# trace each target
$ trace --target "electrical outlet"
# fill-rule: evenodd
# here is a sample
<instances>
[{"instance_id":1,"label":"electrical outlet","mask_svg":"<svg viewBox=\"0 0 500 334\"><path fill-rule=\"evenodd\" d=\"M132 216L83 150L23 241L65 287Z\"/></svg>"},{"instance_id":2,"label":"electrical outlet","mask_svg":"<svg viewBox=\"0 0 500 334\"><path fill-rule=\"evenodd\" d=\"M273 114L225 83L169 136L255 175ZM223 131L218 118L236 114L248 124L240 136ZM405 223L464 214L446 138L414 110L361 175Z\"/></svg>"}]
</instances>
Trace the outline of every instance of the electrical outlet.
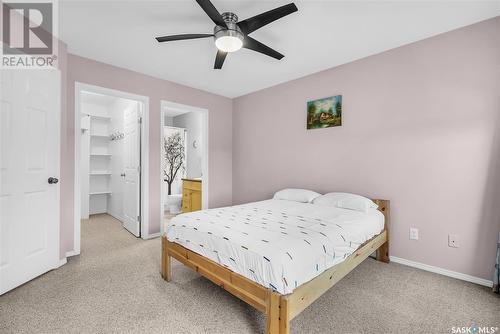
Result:
<instances>
[{"instance_id":1,"label":"electrical outlet","mask_svg":"<svg viewBox=\"0 0 500 334\"><path fill-rule=\"evenodd\" d=\"M456 234L449 234L448 237L448 245L449 247L458 248L460 246L459 241L459 236Z\"/></svg>"},{"instance_id":2,"label":"electrical outlet","mask_svg":"<svg viewBox=\"0 0 500 334\"><path fill-rule=\"evenodd\" d=\"M418 240L419 238L419 232L417 228L415 228L411 227L409 231L409 239L412 240Z\"/></svg>"}]
</instances>

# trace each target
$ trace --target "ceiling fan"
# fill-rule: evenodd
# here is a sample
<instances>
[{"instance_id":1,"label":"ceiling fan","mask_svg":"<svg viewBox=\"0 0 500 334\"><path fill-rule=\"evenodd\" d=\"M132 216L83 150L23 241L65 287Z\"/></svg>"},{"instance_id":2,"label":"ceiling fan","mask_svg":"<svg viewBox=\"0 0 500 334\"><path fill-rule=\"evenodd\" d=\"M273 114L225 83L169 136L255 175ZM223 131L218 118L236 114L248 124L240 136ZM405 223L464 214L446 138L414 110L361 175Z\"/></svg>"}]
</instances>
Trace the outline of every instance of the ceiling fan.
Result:
<instances>
[{"instance_id":1,"label":"ceiling fan","mask_svg":"<svg viewBox=\"0 0 500 334\"><path fill-rule=\"evenodd\" d=\"M298 10L295 4L291 3L274 9L239 22L237 15L231 12L220 13L209 0L196 0L205 12L216 25L213 34L185 34L156 37L157 42L164 42L203 38L214 37L216 46L218 50L215 59L214 69L221 69L225 59L228 53L235 52L243 47L261 53L279 60L285 56L249 36L249 34L266 25Z\"/></svg>"}]
</instances>

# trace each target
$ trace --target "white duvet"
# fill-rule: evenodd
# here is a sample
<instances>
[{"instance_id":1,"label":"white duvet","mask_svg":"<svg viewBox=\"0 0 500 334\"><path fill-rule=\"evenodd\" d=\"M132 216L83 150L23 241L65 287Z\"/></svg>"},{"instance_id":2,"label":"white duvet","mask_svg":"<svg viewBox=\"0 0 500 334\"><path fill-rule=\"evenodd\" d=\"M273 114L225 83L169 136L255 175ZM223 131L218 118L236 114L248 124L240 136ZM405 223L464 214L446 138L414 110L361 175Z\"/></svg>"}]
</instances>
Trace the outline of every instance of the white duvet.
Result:
<instances>
[{"instance_id":1,"label":"white duvet","mask_svg":"<svg viewBox=\"0 0 500 334\"><path fill-rule=\"evenodd\" d=\"M289 294L297 287L317 276L327 269L341 262L352 253L363 243L383 231L384 217L380 211L374 209L364 212L283 200L267 200L241 205L199 211L176 216L166 226L166 234L169 241L177 243L203 256L208 258L253 281L273 289L282 294Z\"/></svg>"}]
</instances>

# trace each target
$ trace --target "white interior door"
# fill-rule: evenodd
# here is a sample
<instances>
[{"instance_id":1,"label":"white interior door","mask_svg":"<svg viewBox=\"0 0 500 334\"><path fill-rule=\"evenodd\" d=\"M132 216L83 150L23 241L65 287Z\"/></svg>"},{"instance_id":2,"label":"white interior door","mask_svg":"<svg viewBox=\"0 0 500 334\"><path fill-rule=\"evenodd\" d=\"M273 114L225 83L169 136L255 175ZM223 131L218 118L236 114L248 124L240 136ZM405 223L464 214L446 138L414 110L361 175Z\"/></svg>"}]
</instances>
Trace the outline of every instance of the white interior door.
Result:
<instances>
[{"instance_id":1,"label":"white interior door","mask_svg":"<svg viewBox=\"0 0 500 334\"><path fill-rule=\"evenodd\" d=\"M60 72L53 70L0 70L0 77L0 198L0 295L58 266L59 260L59 185L56 181L59 176L60 150Z\"/></svg>"},{"instance_id":2,"label":"white interior door","mask_svg":"<svg viewBox=\"0 0 500 334\"><path fill-rule=\"evenodd\" d=\"M124 160L125 172L124 200L124 219L123 226L130 232L140 238L140 137L140 116L139 103L135 103L133 106L125 110L124 127L124 139L125 153Z\"/></svg>"}]
</instances>

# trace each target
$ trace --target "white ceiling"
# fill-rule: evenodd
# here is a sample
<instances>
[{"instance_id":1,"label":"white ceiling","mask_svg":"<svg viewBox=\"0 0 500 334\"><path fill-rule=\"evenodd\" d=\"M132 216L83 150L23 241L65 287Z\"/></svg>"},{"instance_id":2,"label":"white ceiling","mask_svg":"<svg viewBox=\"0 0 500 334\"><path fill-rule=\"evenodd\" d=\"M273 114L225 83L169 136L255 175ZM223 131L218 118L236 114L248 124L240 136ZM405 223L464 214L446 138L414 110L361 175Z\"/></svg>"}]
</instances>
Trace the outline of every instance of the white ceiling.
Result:
<instances>
[{"instance_id":1,"label":"white ceiling","mask_svg":"<svg viewBox=\"0 0 500 334\"><path fill-rule=\"evenodd\" d=\"M59 3L61 39L68 44L69 52L160 78L183 84L232 98L284 82L464 26L500 15L500 1L294 1L300 10L255 32L250 36L286 55L281 61L244 49L228 56L222 70L213 70L216 48L211 38L158 44L153 37L181 33L212 33L214 25L194 0L172 1L73 1L67 0ZM291 1L224 1L212 0L219 12L234 11L242 20Z\"/></svg>"}]
</instances>

